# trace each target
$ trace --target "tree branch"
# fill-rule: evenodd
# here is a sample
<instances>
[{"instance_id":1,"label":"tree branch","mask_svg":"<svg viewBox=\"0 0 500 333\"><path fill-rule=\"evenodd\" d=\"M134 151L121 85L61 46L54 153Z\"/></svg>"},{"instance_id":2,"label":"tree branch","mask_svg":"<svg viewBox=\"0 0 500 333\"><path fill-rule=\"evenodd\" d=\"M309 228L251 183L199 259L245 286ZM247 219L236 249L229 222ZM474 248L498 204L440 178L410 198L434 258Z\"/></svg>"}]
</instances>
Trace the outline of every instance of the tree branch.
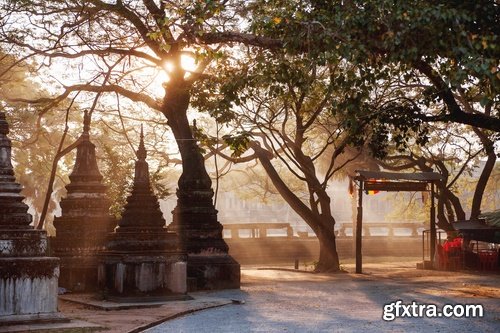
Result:
<instances>
[{"instance_id":1,"label":"tree branch","mask_svg":"<svg viewBox=\"0 0 500 333\"><path fill-rule=\"evenodd\" d=\"M497 132L500 132L500 119L480 113L465 113L458 104L451 90L439 75L429 64L421 60L413 62L413 66L428 78L433 84L439 95L447 106L449 113L443 115L427 117L425 116L421 118L425 121L434 121L455 122L489 130Z\"/></svg>"},{"instance_id":2,"label":"tree branch","mask_svg":"<svg viewBox=\"0 0 500 333\"><path fill-rule=\"evenodd\" d=\"M142 38L148 46L157 56L161 57L165 55L165 52L163 51L158 43L148 36L150 30L146 24L141 21L140 17L126 7L121 1L117 1L116 4L109 4L104 2L100 0L87 0L91 3L95 5L97 9L103 10L107 11L112 12L126 19L135 27Z\"/></svg>"},{"instance_id":3,"label":"tree branch","mask_svg":"<svg viewBox=\"0 0 500 333\"><path fill-rule=\"evenodd\" d=\"M135 102L141 102L152 108L156 110L161 111L162 106L160 102L144 94L131 91L122 87L118 85L110 85L98 86L87 84L79 84L77 85L67 86L64 93L54 98L41 98L33 100L18 98L10 100L16 102L22 102L35 104L50 103L54 103L56 104L65 99L71 92L78 91L83 91L99 93L112 92L126 97Z\"/></svg>"},{"instance_id":4,"label":"tree branch","mask_svg":"<svg viewBox=\"0 0 500 333\"><path fill-rule=\"evenodd\" d=\"M276 39L262 36L258 36L251 34L236 32L208 32L195 38L201 44L211 44L228 43L232 42L271 49L277 49L283 47L283 41Z\"/></svg>"}]
</instances>

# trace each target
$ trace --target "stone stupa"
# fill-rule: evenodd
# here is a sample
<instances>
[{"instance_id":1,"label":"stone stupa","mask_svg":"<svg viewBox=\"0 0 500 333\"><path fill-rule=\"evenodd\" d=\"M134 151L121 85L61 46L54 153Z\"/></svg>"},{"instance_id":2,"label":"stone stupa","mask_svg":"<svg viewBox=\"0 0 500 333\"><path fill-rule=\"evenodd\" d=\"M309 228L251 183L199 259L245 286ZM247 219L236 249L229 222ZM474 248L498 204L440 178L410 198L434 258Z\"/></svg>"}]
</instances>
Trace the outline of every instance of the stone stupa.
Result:
<instances>
[{"instance_id":1,"label":"stone stupa","mask_svg":"<svg viewBox=\"0 0 500 333\"><path fill-rule=\"evenodd\" d=\"M186 294L186 255L179 250L177 235L167 230L157 197L153 193L150 182L148 164L146 160L147 153L144 144L142 126L141 128L140 144L136 154L135 172L132 191L127 200L122 217L115 231L109 235L109 239L99 269L99 280L102 287L106 288L110 295L122 297L142 297L146 298L168 296L174 294Z\"/></svg>"},{"instance_id":2,"label":"stone stupa","mask_svg":"<svg viewBox=\"0 0 500 333\"><path fill-rule=\"evenodd\" d=\"M205 160L195 139L190 134L177 141L182 160L182 173L178 181L178 187L176 192L177 203L172 212L172 221L168 226L169 230L178 234L181 249L187 254L187 271L190 291L218 289L235 289L240 288L240 265L229 253L229 248L223 237L223 226L218 220L218 212L213 203L214 192L211 179L205 167ZM196 123L194 119L192 128L196 129Z\"/></svg>"},{"instance_id":3,"label":"stone stupa","mask_svg":"<svg viewBox=\"0 0 500 333\"><path fill-rule=\"evenodd\" d=\"M40 321L69 321L57 313L57 304L59 265L58 258L47 256L48 242L46 232L34 229L31 225L32 217L28 212L28 206L22 202L24 198L20 193L22 188L16 181L11 160L11 141L7 136L9 129L5 113L0 111L0 325L23 324Z\"/></svg>"},{"instance_id":4,"label":"stone stupa","mask_svg":"<svg viewBox=\"0 0 500 333\"><path fill-rule=\"evenodd\" d=\"M66 197L62 199L60 204L62 212L61 216L54 219L54 226L56 230L56 237L51 240L53 254L60 258L60 271L59 286L73 291L86 291L97 290L98 280L97 282L98 259L99 253L104 250L107 235L113 231L117 221L109 215L110 202L106 194L107 187L101 182L103 178L99 171L96 158L95 146L90 140L90 116L85 110L83 130L77 149L75 164L72 172L69 177L70 183L66 186L67 192Z\"/></svg>"}]
</instances>

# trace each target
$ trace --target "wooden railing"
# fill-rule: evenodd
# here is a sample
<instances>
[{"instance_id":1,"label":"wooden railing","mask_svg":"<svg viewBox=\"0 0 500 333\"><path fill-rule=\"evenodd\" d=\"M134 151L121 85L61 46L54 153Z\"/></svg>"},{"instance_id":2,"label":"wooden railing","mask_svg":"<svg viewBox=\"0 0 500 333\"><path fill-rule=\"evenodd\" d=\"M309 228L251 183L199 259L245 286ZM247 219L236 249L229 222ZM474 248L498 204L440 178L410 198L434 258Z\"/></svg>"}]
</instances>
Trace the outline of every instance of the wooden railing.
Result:
<instances>
[{"instance_id":1,"label":"wooden railing","mask_svg":"<svg viewBox=\"0 0 500 333\"><path fill-rule=\"evenodd\" d=\"M395 229L410 229L411 233L410 237L411 236L415 237L422 234L422 230L426 228L424 224L410 222L406 223L392 223L390 222L386 223L365 223L363 226L363 236L372 236L371 228L387 228L387 234L383 236L393 237ZM340 223L340 229L336 232L337 236L342 237L350 237L346 235L346 229L353 229L353 223Z\"/></svg>"},{"instance_id":2,"label":"wooden railing","mask_svg":"<svg viewBox=\"0 0 500 333\"><path fill-rule=\"evenodd\" d=\"M294 238L294 232L289 223L240 223L236 224L224 224L224 232L228 231L230 235L230 238L236 239L240 238L240 230L247 232L248 236L247 238L268 238L269 236L268 230L282 230L286 236L279 236L277 237ZM363 226L363 236L368 237L372 236L373 232L372 228L386 228L388 232L384 235L380 235L380 237L391 237L395 236L395 231L399 229L410 229L410 235L406 236L415 237L422 234L421 230L426 228L423 224L417 223L401 223L389 222L387 223L365 223ZM352 233L348 236L345 230L352 229L352 223L339 223L340 228L336 232L337 237L351 237ZM296 231L299 237L305 237L314 236L313 234L301 231Z\"/></svg>"},{"instance_id":3,"label":"wooden railing","mask_svg":"<svg viewBox=\"0 0 500 333\"><path fill-rule=\"evenodd\" d=\"M228 224L224 225L224 231L229 230L232 239L240 238L239 233L240 230L250 230L250 238L268 238L268 230L274 230L285 229L287 238L293 238L293 229L289 223L241 223L239 224Z\"/></svg>"}]
</instances>

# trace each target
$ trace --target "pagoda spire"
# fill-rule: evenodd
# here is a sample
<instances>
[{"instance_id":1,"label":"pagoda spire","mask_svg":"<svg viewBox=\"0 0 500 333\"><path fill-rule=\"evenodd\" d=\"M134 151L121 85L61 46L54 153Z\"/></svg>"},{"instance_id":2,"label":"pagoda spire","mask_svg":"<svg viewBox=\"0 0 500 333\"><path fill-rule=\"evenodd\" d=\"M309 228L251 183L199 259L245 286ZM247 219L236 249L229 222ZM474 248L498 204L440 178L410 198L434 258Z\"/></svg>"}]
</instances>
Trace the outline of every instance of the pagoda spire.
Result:
<instances>
[{"instance_id":1,"label":"pagoda spire","mask_svg":"<svg viewBox=\"0 0 500 333\"><path fill-rule=\"evenodd\" d=\"M72 172L69 177L72 184L83 182L93 181L96 182L101 182L103 177L100 173L98 168L95 150L95 145L90 140L90 130L91 116L89 112L85 109L83 123L83 131L80 137L81 142L78 144L75 164Z\"/></svg>"},{"instance_id":2,"label":"pagoda spire","mask_svg":"<svg viewBox=\"0 0 500 333\"><path fill-rule=\"evenodd\" d=\"M82 136L84 135L88 137L89 135L91 119L91 117L90 113L86 110L84 112L83 130Z\"/></svg>"},{"instance_id":3,"label":"pagoda spire","mask_svg":"<svg viewBox=\"0 0 500 333\"><path fill-rule=\"evenodd\" d=\"M144 143L144 135L143 128L141 125L140 140L138 148L136 152L137 160L135 163L135 170L132 191L131 195L127 199L127 203L125 207L122 219L119 223L119 227L143 227L145 226L163 228L166 223L161 212L158 200L151 187L149 173L149 167L146 160L147 154Z\"/></svg>"},{"instance_id":4,"label":"pagoda spire","mask_svg":"<svg viewBox=\"0 0 500 333\"><path fill-rule=\"evenodd\" d=\"M13 168L11 161L11 149L12 151L11 140L6 136L9 132L9 127L6 120L6 116L4 112L0 112L0 227L27 228L31 228L32 216L28 212L28 206L23 203L24 197L20 193L23 187L16 181Z\"/></svg>"},{"instance_id":5,"label":"pagoda spire","mask_svg":"<svg viewBox=\"0 0 500 333\"><path fill-rule=\"evenodd\" d=\"M144 140L143 128L141 124L140 140L138 148L136 152L137 160L135 164L134 188L144 187L144 190L141 192L148 191L152 193L150 188L149 169L148 163L146 162L147 152L145 148Z\"/></svg>"},{"instance_id":6,"label":"pagoda spire","mask_svg":"<svg viewBox=\"0 0 500 333\"><path fill-rule=\"evenodd\" d=\"M138 149L136 153L138 159L141 160L145 161L145 160L147 156L147 152L145 148L144 141L143 125L141 123L140 140L140 141Z\"/></svg>"}]
</instances>

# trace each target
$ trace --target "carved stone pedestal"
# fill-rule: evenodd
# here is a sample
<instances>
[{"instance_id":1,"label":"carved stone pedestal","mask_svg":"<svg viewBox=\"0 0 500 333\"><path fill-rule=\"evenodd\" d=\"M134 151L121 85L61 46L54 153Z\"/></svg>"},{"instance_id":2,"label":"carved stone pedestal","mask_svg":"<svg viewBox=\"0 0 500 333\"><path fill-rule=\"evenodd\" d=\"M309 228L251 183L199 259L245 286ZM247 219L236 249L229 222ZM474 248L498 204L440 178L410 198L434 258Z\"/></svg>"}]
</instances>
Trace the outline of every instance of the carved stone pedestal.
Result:
<instances>
[{"instance_id":1,"label":"carved stone pedestal","mask_svg":"<svg viewBox=\"0 0 500 333\"><path fill-rule=\"evenodd\" d=\"M45 231L35 230L30 225L32 218L27 212L29 207L22 202L24 198L20 195L21 187L15 180L14 174L11 162L11 141L7 138L8 126L3 111L0 115L0 325L26 324L32 322L59 321L68 321L57 313L57 296L59 269L59 258L46 257L47 247L47 239Z\"/></svg>"},{"instance_id":2,"label":"carved stone pedestal","mask_svg":"<svg viewBox=\"0 0 500 333\"><path fill-rule=\"evenodd\" d=\"M107 235L112 232L117 222L109 214L110 203L106 195L107 188L102 182L103 178L98 169L95 151L95 145L89 140L90 118L86 112L84 119L84 128L78 145L75 164L72 172L69 177L71 182L66 186L67 194L61 201L62 215L54 219L54 226L56 230L56 236L52 241L52 252L61 259L59 285L73 291L90 291L97 290L98 279L97 274L99 253L104 250Z\"/></svg>"},{"instance_id":3,"label":"carved stone pedestal","mask_svg":"<svg viewBox=\"0 0 500 333\"><path fill-rule=\"evenodd\" d=\"M49 321L69 321L57 313L57 299L59 268L57 258L45 257L28 257L22 258L4 257L0 257L0 271L2 272L0 280L0 325L8 325L33 322Z\"/></svg>"},{"instance_id":4,"label":"carved stone pedestal","mask_svg":"<svg viewBox=\"0 0 500 333\"><path fill-rule=\"evenodd\" d=\"M163 255L129 255L116 253L114 254L108 254L104 263L100 266L99 275L106 284L105 288L110 292L110 296L121 296L126 298L135 297L147 299L151 297L158 299L176 294L185 294L187 290L186 281L187 281L185 256Z\"/></svg>"},{"instance_id":5,"label":"carved stone pedestal","mask_svg":"<svg viewBox=\"0 0 500 333\"><path fill-rule=\"evenodd\" d=\"M108 245L99 269L99 279L104 287L108 290L111 295L128 297L135 296L157 296L183 293L187 292L186 281L186 256L177 249L177 236L162 227L154 227L144 228L120 226L115 233L110 234Z\"/></svg>"}]
</instances>

